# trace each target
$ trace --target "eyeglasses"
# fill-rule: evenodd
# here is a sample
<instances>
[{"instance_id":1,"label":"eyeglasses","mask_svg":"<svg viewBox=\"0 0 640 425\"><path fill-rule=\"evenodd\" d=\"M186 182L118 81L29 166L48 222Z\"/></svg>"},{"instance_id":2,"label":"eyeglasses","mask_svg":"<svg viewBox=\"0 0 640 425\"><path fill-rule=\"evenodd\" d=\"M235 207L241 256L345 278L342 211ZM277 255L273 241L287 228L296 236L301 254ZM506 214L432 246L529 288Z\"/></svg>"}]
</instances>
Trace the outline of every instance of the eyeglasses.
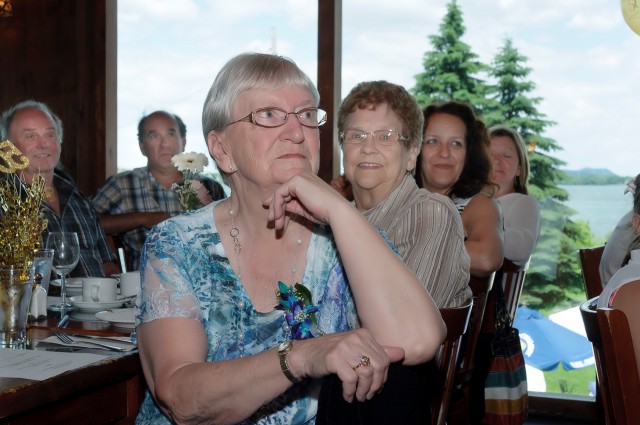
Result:
<instances>
[{"instance_id":1,"label":"eyeglasses","mask_svg":"<svg viewBox=\"0 0 640 425\"><path fill-rule=\"evenodd\" d=\"M295 115L301 125L310 128L317 128L325 123L327 119L327 113L322 109L315 107L305 108L297 112L288 112L282 109L274 107L267 107L255 110L246 116L238 120L227 124L227 126L240 122L250 122L261 127L272 128L284 125L290 115Z\"/></svg>"},{"instance_id":2,"label":"eyeglasses","mask_svg":"<svg viewBox=\"0 0 640 425\"><path fill-rule=\"evenodd\" d=\"M398 132L394 130L379 130L372 132L365 132L357 130L348 130L341 133L339 137L343 143L351 145L358 145L363 143L367 140L369 135L372 135L374 142L383 146L389 146L398 141L404 142L409 141L409 138L403 136Z\"/></svg>"}]
</instances>

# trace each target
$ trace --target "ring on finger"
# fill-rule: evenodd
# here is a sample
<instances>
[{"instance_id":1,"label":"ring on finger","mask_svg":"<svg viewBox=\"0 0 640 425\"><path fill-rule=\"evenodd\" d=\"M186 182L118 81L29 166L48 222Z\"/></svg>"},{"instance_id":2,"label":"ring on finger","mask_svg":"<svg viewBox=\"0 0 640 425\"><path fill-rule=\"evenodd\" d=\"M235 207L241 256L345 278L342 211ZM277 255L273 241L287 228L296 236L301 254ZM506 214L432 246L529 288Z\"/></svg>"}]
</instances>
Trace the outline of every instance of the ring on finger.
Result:
<instances>
[{"instance_id":1,"label":"ring on finger","mask_svg":"<svg viewBox=\"0 0 640 425\"><path fill-rule=\"evenodd\" d=\"M362 355L360 361L356 366L352 367L352 368L354 371L360 367L366 366L370 366L371 364L370 358L368 356L364 355Z\"/></svg>"}]
</instances>

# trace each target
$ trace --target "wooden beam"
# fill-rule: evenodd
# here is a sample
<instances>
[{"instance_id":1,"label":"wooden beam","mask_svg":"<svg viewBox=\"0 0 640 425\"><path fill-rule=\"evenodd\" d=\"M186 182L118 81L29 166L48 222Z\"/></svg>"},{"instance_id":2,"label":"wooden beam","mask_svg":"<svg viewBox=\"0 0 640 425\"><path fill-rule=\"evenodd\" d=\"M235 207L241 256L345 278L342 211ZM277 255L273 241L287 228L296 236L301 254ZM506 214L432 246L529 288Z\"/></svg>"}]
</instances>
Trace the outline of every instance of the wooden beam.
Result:
<instances>
[{"instance_id":1,"label":"wooden beam","mask_svg":"<svg viewBox=\"0 0 640 425\"><path fill-rule=\"evenodd\" d=\"M327 111L328 117L327 123L320 129L320 161L319 176L328 183L339 173L340 165L340 159L336 123L337 113L341 100L341 71L342 19L342 0L318 0L318 25L317 29L318 35L318 70L317 74L318 88L321 98L320 106Z\"/></svg>"}]
</instances>

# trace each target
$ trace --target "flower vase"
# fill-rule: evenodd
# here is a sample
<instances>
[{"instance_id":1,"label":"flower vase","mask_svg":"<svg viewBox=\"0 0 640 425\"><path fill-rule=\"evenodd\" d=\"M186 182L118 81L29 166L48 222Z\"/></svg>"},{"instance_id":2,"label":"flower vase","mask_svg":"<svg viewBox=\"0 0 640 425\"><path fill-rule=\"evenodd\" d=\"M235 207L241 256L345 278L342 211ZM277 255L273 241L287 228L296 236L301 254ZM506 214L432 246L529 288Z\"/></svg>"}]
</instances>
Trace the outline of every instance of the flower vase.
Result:
<instances>
[{"instance_id":1,"label":"flower vase","mask_svg":"<svg viewBox=\"0 0 640 425\"><path fill-rule=\"evenodd\" d=\"M1 323L0 336L0 347L9 348L25 348L26 342L26 328L30 301L33 287L34 275L34 266L26 268L24 266L0 266L0 319Z\"/></svg>"}]
</instances>

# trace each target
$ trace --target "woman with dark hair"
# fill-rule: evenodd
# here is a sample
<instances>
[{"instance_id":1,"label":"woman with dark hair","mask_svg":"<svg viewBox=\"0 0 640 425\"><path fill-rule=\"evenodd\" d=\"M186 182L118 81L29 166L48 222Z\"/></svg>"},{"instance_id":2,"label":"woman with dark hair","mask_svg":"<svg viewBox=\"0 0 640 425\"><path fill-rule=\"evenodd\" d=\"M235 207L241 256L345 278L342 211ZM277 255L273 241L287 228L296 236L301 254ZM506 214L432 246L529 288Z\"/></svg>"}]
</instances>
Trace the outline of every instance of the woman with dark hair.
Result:
<instances>
[{"instance_id":1,"label":"woman with dark hair","mask_svg":"<svg viewBox=\"0 0 640 425\"><path fill-rule=\"evenodd\" d=\"M433 192L442 194L451 198L461 214L465 235L465 245L471 261L471 275L479 277L488 276L501 266L503 258L503 239L502 220L499 207L493 197L497 186L491 182L490 177L492 167L488 152L489 140L484 123L476 117L470 106L460 102L450 101L448 102L429 105L424 110L424 140L417 162L420 170L416 175L417 185Z\"/></svg>"},{"instance_id":2,"label":"woman with dark hair","mask_svg":"<svg viewBox=\"0 0 640 425\"><path fill-rule=\"evenodd\" d=\"M499 187L494 196L501 207L504 221L504 252L505 258L520 266L527 263L536 245L540 227L540 209L536 200L528 194L528 180L530 168L527 150L522 136L514 130L506 126L498 125L489 128L490 150L493 167L492 179Z\"/></svg>"}]
</instances>

